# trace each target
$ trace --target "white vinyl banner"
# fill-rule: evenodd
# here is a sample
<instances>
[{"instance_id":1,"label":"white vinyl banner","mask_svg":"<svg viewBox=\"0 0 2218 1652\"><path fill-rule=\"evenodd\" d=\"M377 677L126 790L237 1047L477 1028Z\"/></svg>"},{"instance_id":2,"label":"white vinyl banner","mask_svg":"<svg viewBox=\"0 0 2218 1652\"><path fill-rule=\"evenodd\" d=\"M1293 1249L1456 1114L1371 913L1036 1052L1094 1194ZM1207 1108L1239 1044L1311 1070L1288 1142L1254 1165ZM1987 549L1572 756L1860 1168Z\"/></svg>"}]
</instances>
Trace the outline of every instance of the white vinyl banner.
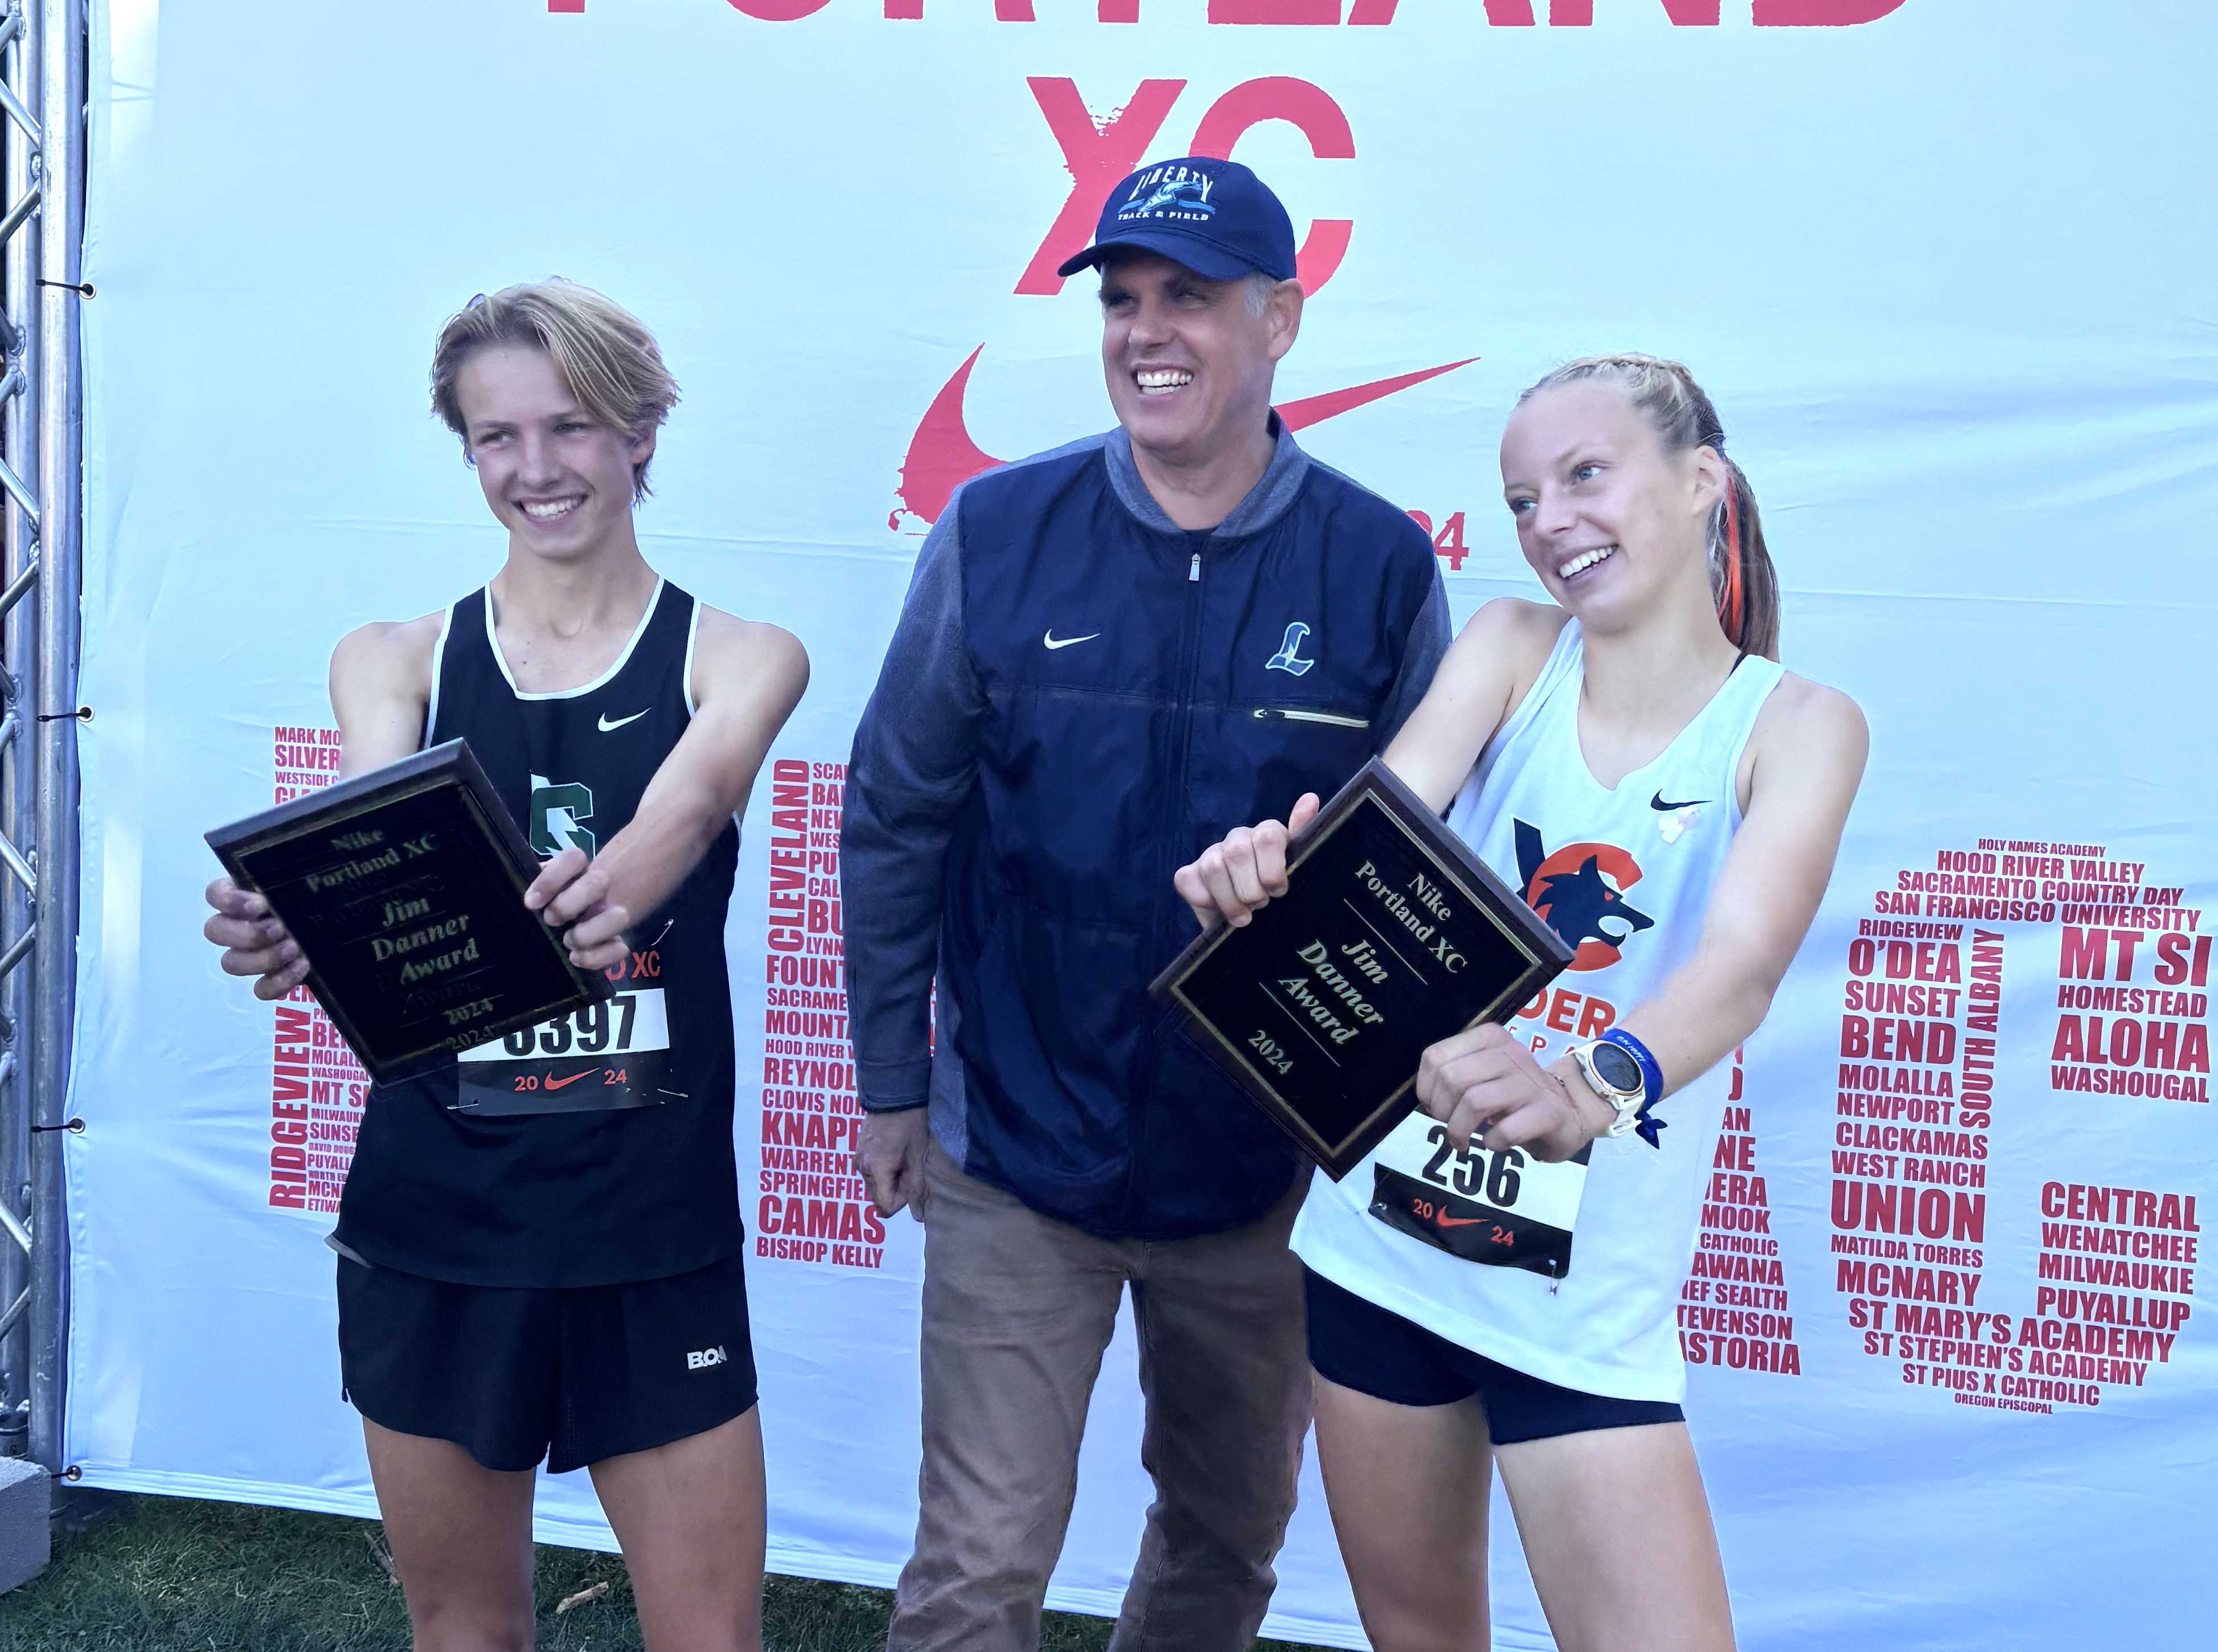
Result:
<instances>
[{"instance_id":1,"label":"white vinyl banner","mask_svg":"<svg viewBox=\"0 0 2218 1652\"><path fill-rule=\"evenodd\" d=\"M339 1395L328 1232L365 1086L313 1002L258 1003L200 940L206 829L330 782L337 762L325 666L344 630L436 609L495 572L505 542L425 393L436 331L475 293L554 273L604 288L654 328L683 388L639 522L650 560L709 603L796 632L815 676L752 798L729 933L739 1031L738 1138L778 1570L889 1584L915 1520L919 1228L877 1220L840 1166L854 1128L836 857L843 764L924 530L968 474L1106 425L1091 285L1054 278L1114 180L1143 158L1236 153L1288 201L1312 301L1278 389L1310 449L1425 520L1460 619L1493 594L1534 593L1498 500L1495 443L1517 390L1569 356L1633 348L1684 359L1713 393L1759 500L1786 588L1785 661L1856 696L1873 725L1873 759L1824 912L1739 1070L1681 1314L1689 1406L1746 1646L1798 1650L2189 1644L2207 1633L2218 1342L2201 1217L2218 1215L2218 1123L2209 1104L2218 768L2207 650L2218 606L2218 230L2209 210L2218 18L2199 5L1939 0L387 0L377 5L113 0L96 5L86 337L83 944L69 1165L73 1296L67 1450L88 1484L373 1513L357 1421ZM1148 1501L1130 1336L1121 1334L1098 1387L1055 1604L1113 1611ZM1313 1465L1284 1556L1272 1634L1361 1645ZM1497 1492L1494 1606L1502 1647L1550 1643ZM579 1475L542 1488L542 1538L610 1542ZM1561 1042L1588 1012L1573 972L1517 1025Z\"/></svg>"}]
</instances>

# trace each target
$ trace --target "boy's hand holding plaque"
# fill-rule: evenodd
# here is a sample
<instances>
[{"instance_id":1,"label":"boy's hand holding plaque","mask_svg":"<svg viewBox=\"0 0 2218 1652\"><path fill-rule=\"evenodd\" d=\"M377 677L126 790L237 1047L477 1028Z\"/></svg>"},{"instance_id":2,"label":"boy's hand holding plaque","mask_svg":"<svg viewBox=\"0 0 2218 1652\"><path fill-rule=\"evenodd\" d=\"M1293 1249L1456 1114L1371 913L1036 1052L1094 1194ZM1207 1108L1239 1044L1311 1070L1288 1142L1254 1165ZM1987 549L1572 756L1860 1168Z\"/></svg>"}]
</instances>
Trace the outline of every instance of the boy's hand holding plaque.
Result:
<instances>
[{"instance_id":1,"label":"boy's hand holding plaque","mask_svg":"<svg viewBox=\"0 0 2218 1652\"><path fill-rule=\"evenodd\" d=\"M372 1077L387 1084L453 1062L461 1050L608 998L611 990L604 975L572 966L560 935L523 902L542 865L463 740L455 740L205 835L239 888L258 891L308 960L307 983Z\"/></svg>"},{"instance_id":2,"label":"boy's hand holding plaque","mask_svg":"<svg viewBox=\"0 0 2218 1652\"><path fill-rule=\"evenodd\" d=\"M1482 1021L1504 1022L1571 962L1564 942L1379 761L1373 758L1287 846L1286 893L1272 897L1244 925L1221 925L1202 934L1153 984L1152 992L1185 1014L1199 1040L1326 1172L1337 1181L1412 1110L1418 1062L1425 1049Z\"/></svg>"}]
</instances>

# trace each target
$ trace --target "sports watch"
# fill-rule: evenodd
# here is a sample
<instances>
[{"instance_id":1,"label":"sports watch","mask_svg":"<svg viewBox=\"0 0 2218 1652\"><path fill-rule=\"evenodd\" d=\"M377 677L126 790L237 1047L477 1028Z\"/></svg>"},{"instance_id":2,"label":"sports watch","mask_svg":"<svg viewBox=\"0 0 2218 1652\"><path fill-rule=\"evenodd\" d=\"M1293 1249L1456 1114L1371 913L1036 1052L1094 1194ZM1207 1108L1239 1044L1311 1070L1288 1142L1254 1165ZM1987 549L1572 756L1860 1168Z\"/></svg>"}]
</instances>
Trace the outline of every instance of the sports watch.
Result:
<instances>
[{"instance_id":1,"label":"sports watch","mask_svg":"<svg viewBox=\"0 0 2218 1652\"><path fill-rule=\"evenodd\" d=\"M1631 1053L1613 1042L1597 1041L1575 1046L1569 1052L1590 1089L1614 1111L1614 1117L1606 1134L1612 1138L1624 1135L1636 1128L1647 1098L1645 1080L1639 1064Z\"/></svg>"}]
</instances>

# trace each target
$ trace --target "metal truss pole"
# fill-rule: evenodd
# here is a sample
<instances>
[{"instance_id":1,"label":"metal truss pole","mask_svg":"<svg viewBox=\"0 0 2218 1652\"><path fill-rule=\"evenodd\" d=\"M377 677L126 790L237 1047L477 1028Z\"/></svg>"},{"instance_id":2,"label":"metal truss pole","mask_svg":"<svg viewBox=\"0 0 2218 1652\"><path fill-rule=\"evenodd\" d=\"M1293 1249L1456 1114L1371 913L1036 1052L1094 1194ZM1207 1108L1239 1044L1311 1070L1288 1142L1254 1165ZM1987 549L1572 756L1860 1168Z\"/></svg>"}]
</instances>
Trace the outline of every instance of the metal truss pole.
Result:
<instances>
[{"instance_id":1,"label":"metal truss pole","mask_svg":"<svg viewBox=\"0 0 2218 1652\"><path fill-rule=\"evenodd\" d=\"M68 1276L63 1159L77 950L78 657L82 512L82 422L79 376L87 77L84 0L41 0L42 157L39 295L40 570L36 646L35 824L40 854L34 898L29 1059L33 1108L30 1400L29 1454L53 1471L62 1471Z\"/></svg>"},{"instance_id":2,"label":"metal truss pole","mask_svg":"<svg viewBox=\"0 0 2218 1652\"><path fill-rule=\"evenodd\" d=\"M32 1219L31 1046L34 999L33 863L37 859L35 746L40 520L32 488L39 480L40 183L40 50L44 6L36 0L0 0L0 226L9 230L0 263L0 293L4 293L4 364L0 366L0 485L4 485L4 628L0 628L0 835L7 844L0 877L0 1451L19 1455L27 1448L30 1414Z\"/></svg>"},{"instance_id":3,"label":"metal truss pole","mask_svg":"<svg viewBox=\"0 0 2218 1652\"><path fill-rule=\"evenodd\" d=\"M0 1450L20 1450L60 1472L67 1293L63 1159L77 925L77 674L82 508L79 324L87 75L84 0L0 0L0 282L4 282L4 326L0 326L0 514L4 514L4 585L0 585Z\"/></svg>"}]
</instances>

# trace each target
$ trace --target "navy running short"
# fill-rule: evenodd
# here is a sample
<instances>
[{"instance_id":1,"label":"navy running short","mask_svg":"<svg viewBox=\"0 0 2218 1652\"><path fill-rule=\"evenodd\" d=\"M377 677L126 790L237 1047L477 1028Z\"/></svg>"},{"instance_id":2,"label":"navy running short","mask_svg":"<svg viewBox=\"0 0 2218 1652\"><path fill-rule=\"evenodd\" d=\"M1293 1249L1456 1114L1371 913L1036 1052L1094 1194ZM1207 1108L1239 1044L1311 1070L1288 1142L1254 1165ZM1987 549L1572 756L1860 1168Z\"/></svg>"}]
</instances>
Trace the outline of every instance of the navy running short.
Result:
<instances>
[{"instance_id":1,"label":"navy running short","mask_svg":"<svg viewBox=\"0 0 2218 1652\"><path fill-rule=\"evenodd\" d=\"M1595 1395L1551 1383L1453 1343L1304 1268L1310 1361L1317 1373L1334 1383L1397 1404L1424 1408L1448 1404L1477 1395L1483 1404L1492 1442L1497 1446L1610 1428L1684 1421L1679 1405Z\"/></svg>"}]
</instances>

